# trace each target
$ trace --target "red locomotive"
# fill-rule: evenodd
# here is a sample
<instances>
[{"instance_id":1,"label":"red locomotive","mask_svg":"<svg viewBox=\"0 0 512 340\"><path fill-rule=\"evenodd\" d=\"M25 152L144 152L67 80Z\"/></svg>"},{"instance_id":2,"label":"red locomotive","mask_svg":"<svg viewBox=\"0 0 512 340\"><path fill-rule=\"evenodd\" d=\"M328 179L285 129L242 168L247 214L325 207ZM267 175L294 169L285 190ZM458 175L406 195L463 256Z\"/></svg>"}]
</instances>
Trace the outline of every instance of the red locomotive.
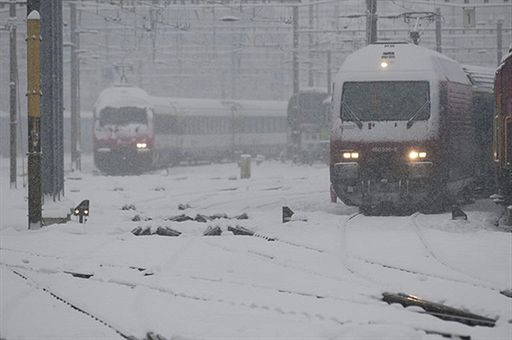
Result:
<instances>
[{"instance_id":1,"label":"red locomotive","mask_svg":"<svg viewBox=\"0 0 512 340\"><path fill-rule=\"evenodd\" d=\"M472 85L459 63L437 52L413 44L387 42L370 45L348 56L335 79L332 103L332 118L330 174L333 193L346 204L359 206L362 211L372 211L376 209L401 208L431 210L440 210L456 198L470 195L475 178L474 163L475 147L472 114Z\"/></svg>"}]
</instances>

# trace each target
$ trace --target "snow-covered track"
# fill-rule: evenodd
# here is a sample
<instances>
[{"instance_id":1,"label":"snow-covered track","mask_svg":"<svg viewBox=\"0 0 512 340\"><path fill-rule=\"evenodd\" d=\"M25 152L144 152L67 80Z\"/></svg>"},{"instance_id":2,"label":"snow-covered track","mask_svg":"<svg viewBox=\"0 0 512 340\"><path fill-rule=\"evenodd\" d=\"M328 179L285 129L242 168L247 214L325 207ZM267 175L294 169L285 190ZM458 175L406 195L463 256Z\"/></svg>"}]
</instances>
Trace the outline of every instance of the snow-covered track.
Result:
<instances>
[{"instance_id":1,"label":"snow-covered track","mask_svg":"<svg viewBox=\"0 0 512 340\"><path fill-rule=\"evenodd\" d=\"M411 225L413 226L416 233L422 244L431 257L435 259L438 263L455 272L460 274L470 280L465 282L473 285L492 290L499 291L501 290L497 287L495 287L493 283L466 271L449 263L449 261L445 259L437 252L436 252L428 239L422 230L424 228L418 219L421 213L417 212L411 215Z\"/></svg>"},{"instance_id":2,"label":"snow-covered track","mask_svg":"<svg viewBox=\"0 0 512 340\"><path fill-rule=\"evenodd\" d=\"M136 340L136 337L129 335L118 327L113 326L112 324L105 320L79 306L68 299L58 294L52 290L37 283L36 281L25 274L20 273L20 271L12 268L9 266L5 266L8 268L16 275L21 278L29 285L35 289L39 289L48 294L57 300L66 305L72 309L77 311L89 317L104 326L109 328L123 338L129 340Z\"/></svg>"},{"instance_id":3,"label":"snow-covered track","mask_svg":"<svg viewBox=\"0 0 512 340\"><path fill-rule=\"evenodd\" d=\"M361 214L356 214L352 215L341 224L341 233L343 253L343 264L350 272L370 282L384 284L381 278L377 278L373 275L369 275L357 269L357 265L354 261L363 264L380 267L385 269L404 273L417 276L429 277L484 289L499 292L500 288L489 282L451 264L436 252L433 246L422 231L422 226L417 218L421 214L415 213L410 216L405 218L407 222L403 221L404 217L395 217L397 222L403 224L402 230L414 234L417 241L418 246L408 249L424 257L426 261L434 261L440 269L439 271L430 269L428 270L415 268L408 265L393 263L392 261L382 258L375 258L375 254L372 256L355 254L348 249L347 238L356 231L360 232L366 228L383 231L388 227L385 225L377 226L381 221L371 217L367 217ZM408 236L407 240L402 243L408 242L412 244L414 240ZM392 225L393 217L386 217L392 221L387 223ZM407 257L408 253L404 253L400 256ZM384 245L379 246L385 249Z\"/></svg>"}]
</instances>

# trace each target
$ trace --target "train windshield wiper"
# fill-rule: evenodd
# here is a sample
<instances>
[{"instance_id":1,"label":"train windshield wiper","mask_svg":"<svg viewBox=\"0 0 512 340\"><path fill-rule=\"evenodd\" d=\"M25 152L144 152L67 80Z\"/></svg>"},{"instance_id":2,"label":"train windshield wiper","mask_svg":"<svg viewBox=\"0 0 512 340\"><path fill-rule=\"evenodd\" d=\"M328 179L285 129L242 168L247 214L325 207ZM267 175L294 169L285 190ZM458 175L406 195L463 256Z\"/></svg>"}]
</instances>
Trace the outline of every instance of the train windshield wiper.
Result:
<instances>
[{"instance_id":1,"label":"train windshield wiper","mask_svg":"<svg viewBox=\"0 0 512 340\"><path fill-rule=\"evenodd\" d=\"M342 106L344 106L349 114L354 120L359 129L362 129L363 125L363 124L359 117L357 116L346 102L342 101Z\"/></svg>"},{"instance_id":2,"label":"train windshield wiper","mask_svg":"<svg viewBox=\"0 0 512 340\"><path fill-rule=\"evenodd\" d=\"M423 108L428 104L430 104L430 102L428 99L413 115L409 118L407 123L406 126L409 129L414 123L414 122L419 115Z\"/></svg>"}]
</instances>

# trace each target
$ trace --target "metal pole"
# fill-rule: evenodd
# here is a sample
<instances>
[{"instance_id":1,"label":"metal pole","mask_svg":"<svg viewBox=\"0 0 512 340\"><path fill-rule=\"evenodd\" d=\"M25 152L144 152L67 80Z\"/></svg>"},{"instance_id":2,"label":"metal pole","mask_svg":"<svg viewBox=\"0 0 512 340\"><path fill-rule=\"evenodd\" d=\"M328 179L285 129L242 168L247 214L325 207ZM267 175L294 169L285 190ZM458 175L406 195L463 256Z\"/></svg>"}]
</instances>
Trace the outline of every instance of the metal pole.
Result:
<instances>
[{"instance_id":1,"label":"metal pole","mask_svg":"<svg viewBox=\"0 0 512 340\"><path fill-rule=\"evenodd\" d=\"M76 157L76 162L77 170L81 171L81 153L82 149L81 142L81 90L80 53L80 29L82 14L80 10L81 9L77 9L78 20L77 21L76 44L76 63L75 67L76 75L76 87L77 85L76 94L77 101L76 106L77 110L76 121L76 148L77 152Z\"/></svg>"},{"instance_id":2,"label":"metal pole","mask_svg":"<svg viewBox=\"0 0 512 340\"><path fill-rule=\"evenodd\" d=\"M367 44L374 44L377 40L377 13L376 15L377 8L377 4L376 0L366 0L367 8L367 21L366 25L367 39Z\"/></svg>"},{"instance_id":3,"label":"metal pole","mask_svg":"<svg viewBox=\"0 0 512 340\"><path fill-rule=\"evenodd\" d=\"M235 35L234 30L232 30L231 35L231 65L230 69L231 81L231 99L235 99L236 97L236 81L235 68L236 62L235 41Z\"/></svg>"},{"instance_id":4,"label":"metal pole","mask_svg":"<svg viewBox=\"0 0 512 340\"><path fill-rule=\"evenodd\" d=\"M299 10L298 6L293 6L293 49L292 56L293 78L293 94L296 102L295 105L297 114L293 118L291 126L292 131L291 136L293 149L292 153L294 158L294 161L298 161L298 157L300 152L301 146L301 133L300 129L301 123L301 114L299 104L299 64L298 60L299 38L299 34L298 30L299 24Z\"/></svg>"},{"instance_id":5,"label":"metal pole","mask_svg":"<svg viewBox=\"0 0 512 340\"><path fill-rule=\"evenodd\" d=\"M332 57L332 53L329 49L327 52L327 87L328 95L331 95L332 85L331 65L332 61L331 59Z\"/></svg>"},{"instance_id":6,"label":"metal pole","mask_svg":"<svg viewBox=\"0 0 512 340\"><path fill-rule=\"evenodd\" d=\"M293 50L292 54L293 74L293 94L297 94L299 91L299 69L298 60L299 38L299 34L298 30L299 22L299 11L298 6L293 6Z\"/></svg>"},{"instance_id":7,"label":"metal pole","mask_svg":"<svg viewBox=\"0 0 512 340\"><path fill-rule=\"evenodd\" d=\"M9 21L10 35L10 188L17 188L17 138L16 134L17 124L17 63L16 38L17 36L16 19L16 5L15 0L11 0L9 11L10 15Z\"/></svg>"},{"instance_id":8,"label":"metal pole","mask_svg":"<svg viewBox=\"0 0 512 340\"><path fill-rule=\"evenodd\" d=\"M70 78L71 114L71 170L79 170L78 134L79 106L79 100L78 96L79 92L78 80L78 53L79 45L77 27L77 16L76 3L71 2L70 5L70 24L71 58L70 69L71 67Z\"/></svg>"},{"instance_id":9,"label":"metal pole","mask_svg":"<svg viewBox=\"0 0 512 340\"><path fill-rule=\"evenodd\" d=\"M42 191L43 195L51 195L54 201L63 193L64 185L64 159L62 130L63 114L63 105L62 101L63 95L62 56L62 1L44 1L40 3L41 27L41 34L43 38L41 45L41 88L44 95L41 99L41 140L42 158L41 163Z\"/></svg>"},{"instance_id":10,"label":"metal pole","mask_svg":"<svg viewBox=\"0 0 512 340\"><path fill-rule=\"evenodd\" d=\"M27 15L28 15L34 10L38 11L39 13L40 7L40 0L27 0Z\"/></svg>"},{"instance_id":11,"label":"metal pole","mask_svg":"<svg viewBox=\"0 0 512 340\"><path fill-rule=\"evenodd\" d=\"M40 110L41 94L41 70L40 66L41 22L39 12L35 10L27 16L27 80L28 134L28 201L29 229L39 229L42 224L42 206L41 183L41 147L40 132L41 114Z\"/></svg>"},{"instance_id":12,"label":"metal pole","mask_svg":"<svg viewBox=\"0 0 512 340\"><path fill-rule=\"evenodd\" d=\"M440 53L442 53L442 38L441 19L441 12L440 8L436 8L435 25L436 46L436 51Z\"/></svg>"},{"instance_id":13,"label":"metal pole","mask_svg":"<svg viewBox=\"0 0 512 340\"><path fill-rule=\"evenodd\" d=\"M313 65L312 61L313 57L313 40L314 38L312 33L308 33L308 38L308 86L312 87L313 85L314 87L313 70ZM313 0L310 0L309 11L308 10L309 22L309 27L312 31L313 29L313 8L314 10L313 4Z\"/></svg>"},{"instance_id":14,"label":"metal pole","mask_svg":"<svg viewBox=\"0 0 512 340\"><path fill-rule=\"evenodd\" d=\"M502 20L498 20L497 25L497 62L498 66L501 62L502 58L502 52L503 46L502 48L503 41L503 37L502 33L503 29L503 22Z\"/></svg>"}]
</instances>

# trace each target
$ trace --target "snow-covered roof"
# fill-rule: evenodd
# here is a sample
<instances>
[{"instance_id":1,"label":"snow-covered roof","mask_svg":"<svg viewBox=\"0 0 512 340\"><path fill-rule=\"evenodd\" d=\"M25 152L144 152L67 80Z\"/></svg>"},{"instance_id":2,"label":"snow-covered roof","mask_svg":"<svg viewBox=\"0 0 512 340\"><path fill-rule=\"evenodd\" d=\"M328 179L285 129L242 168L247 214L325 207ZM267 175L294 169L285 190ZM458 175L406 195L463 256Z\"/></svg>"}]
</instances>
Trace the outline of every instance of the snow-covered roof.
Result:
<instances>
[{"instance_id":1,"label":"snow-covered roof","mask_svg":"<svg viewBox=\"0 0 512 340\"><path fill-rule=\"evenodd\" d=\"M349 55L344 62L336 78L336 82L343 81L414 80L447 80L460 83L468 84L470 83L460 64L453 60L435 51L421 46L405 43L380 43L367 46ZM388 67L381 67L381 63L385 61Z\"/></svg>"},{"instance_id":2,"label":"snow-covered roof","mask_svg":"<svg viewBox=\"0 0 512 340\"><path fill-rule=\"evenodd\" d=\"M99 111L104 108L109 107L116 108L132 106L135 107L146 108L151 106L148 94L140 88L129 85L117 85L103 90L99 96L94 106L95 110Z\"/></svg>"},{"instance_id":3,"label":"snow-covered roof","mask_svg":"<svg viewBox=\"0 0 512 340\"><path fill-rule=\"evenodd\" d=\"M496 71L500 70L505 64L505 63L508 59L512 59L512 51L510 52L502 58L499 66L498 67Z\"/></svg>"},{"instance_id":4,"label":"snow-covered roof","mask_svg":"<svg viewBox=\"0 0 512 340\"><path fill-rule=\"evenodd\" d=\"M299 92L302 93L323 93L327 94L328 92L327 88L323 87L302 87Z\"/></svg>"},{"instance_id":5,"label":"snow-covered roof","mask_svg":"<svg viewBox=\"0 0 512 340\"><path fill-rule=\"evenodd\" d=\"M464 70L469 78L477 92L493 93L495 68L477 66L471 65L462 65Z\"/></svg>"},{"instance_id":6,"label":"snow-covered roof","mask_svg":"<svg viewBox=\"0 0 512 340\"><path fill-rule=\"evenodd\" d=\"M154 97L149 97L156 114L174 114L190 116L222 116L234 114L246 116L286 116L287 102L283 101L249 100L223 100L217 99L185 98Z\"/></svg>"}]
</instances>

